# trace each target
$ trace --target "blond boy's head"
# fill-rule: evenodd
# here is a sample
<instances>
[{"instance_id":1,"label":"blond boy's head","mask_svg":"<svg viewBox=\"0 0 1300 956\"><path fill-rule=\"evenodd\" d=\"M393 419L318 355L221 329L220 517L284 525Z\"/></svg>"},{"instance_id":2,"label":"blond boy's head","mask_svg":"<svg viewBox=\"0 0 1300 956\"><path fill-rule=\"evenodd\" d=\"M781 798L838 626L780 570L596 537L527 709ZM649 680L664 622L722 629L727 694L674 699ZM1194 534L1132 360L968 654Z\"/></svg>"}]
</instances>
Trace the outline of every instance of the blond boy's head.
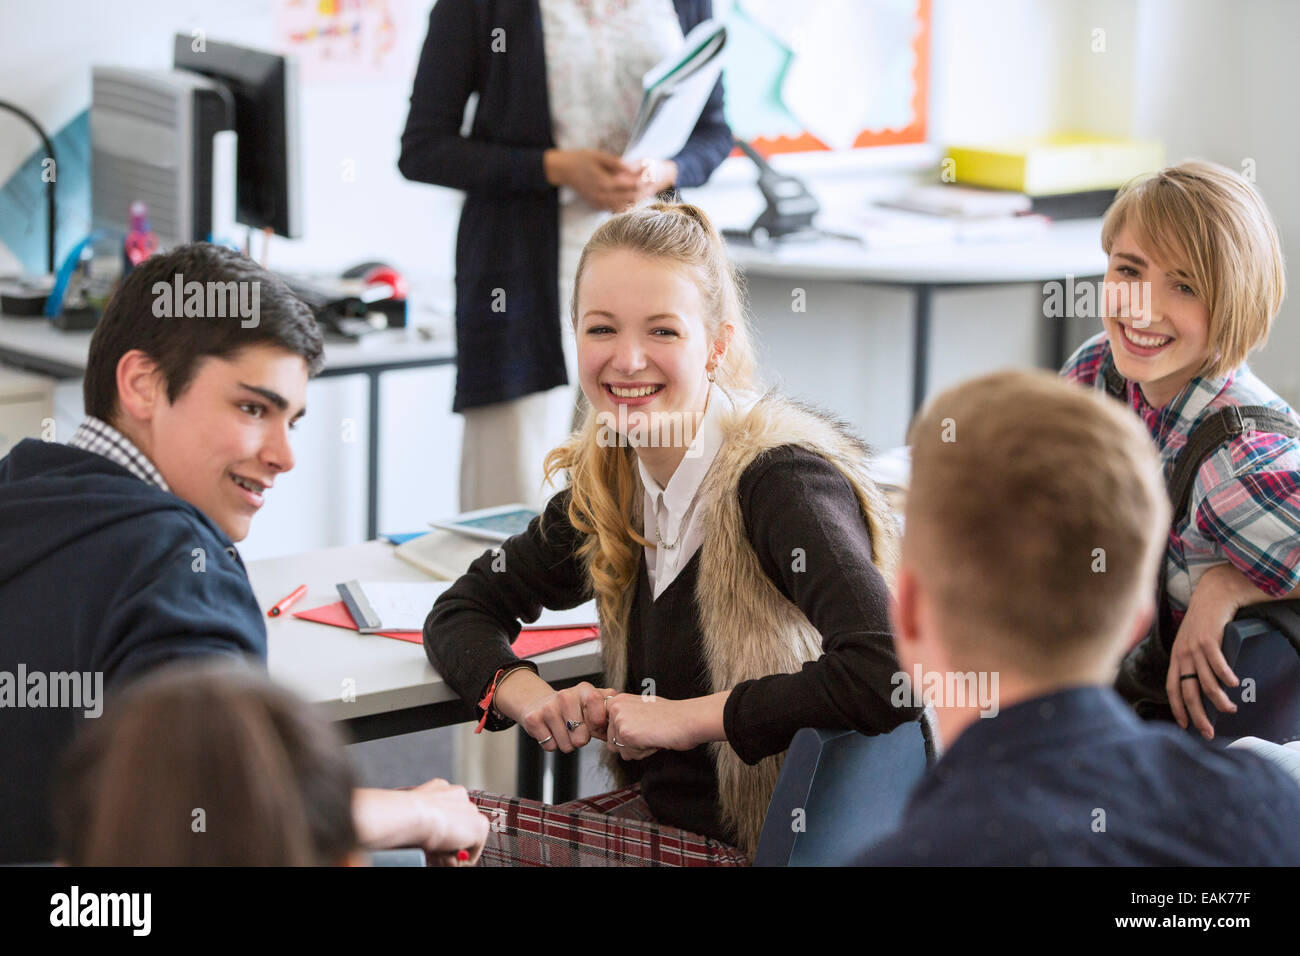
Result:
<instances>
[{"instance_id":1,"label":"blond boy's head","mask_svg":"<svg viewBox=\"0 0 1300 956\"><path fill-rule=\"evenodd\" d=\"M1207 162L1187 161L1126 184L1108 210L1103 224L1102 245L1108 256L1121 233L1127 228L1135 241L1153 257L1185 273L1209 311L1209 355L1201 374L1218 377L1242 364L1250 351L1266 342L1272 320L1280 308L1285 292L1284 266L1277 232L1268 210L1252 185L1232 170Z\"/></svg>"},{"instance_id":2,"label":"blond boy's head","mask_svg":"<svg viewBox=\"0 0 1300 956\"><path fill-rule=\"evenodd\" d=\"M1169 510L1157 456L1138 419L1116 402L1042 372L1008 371L985 376L949 389L928 402L911 428L912 465L900 577L900 605L908 603L906 631L929 631L898 650L905 669L917 664L961 670L997 670L1040 685L1111 680L1120 657L1150 614L1157 566L1164 552Z\"/></svg>"}]
</instances>

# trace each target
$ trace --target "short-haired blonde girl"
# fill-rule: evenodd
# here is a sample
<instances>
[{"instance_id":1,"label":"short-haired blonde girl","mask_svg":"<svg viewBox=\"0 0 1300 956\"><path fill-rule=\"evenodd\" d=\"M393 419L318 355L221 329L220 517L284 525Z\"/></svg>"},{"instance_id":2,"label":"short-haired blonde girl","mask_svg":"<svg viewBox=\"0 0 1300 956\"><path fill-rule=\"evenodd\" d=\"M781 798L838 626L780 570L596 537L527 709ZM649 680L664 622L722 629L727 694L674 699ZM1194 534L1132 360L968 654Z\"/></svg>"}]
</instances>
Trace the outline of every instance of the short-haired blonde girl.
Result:
<instances>
[{"instance_id":1,"label":"short-haired blonde girl","mask_svg":"<svg viewBox=\"0 0 1300 956\"><path fill-rule=\"evenodd\" d=\"M1286 289L1277 229L1254 186L1231 170L1207 162L1184 162L1133 182L1119 193L1103 224L1102 244L1109 258L1106 282L1120 294L1104 296L1103 331L1084 344L1062 370L1067 379L1115 393L1140 415L1161 452L1167 481L1193 430L1228 406L1264 408L1283 424L1246 430L1220 445L1198 468L1187 511L1174 515L1164 569L1166 601L1160 614L1160 640L1145 639L1125 663L1120 687L1130 698L1165 703L1181 727L1191 720L1207 738L1214 733L1201 702L1202 691L1221 712L1236 709L1219 683L1239 684L1221 651L1224 628L1242 606L1300 595L1300 441L1285 432L1300 424L1292 408L1249 370L1247 354L1264 343Z\"/></svg>"},{"instance_id":2,"label":"short-haired blonde girl","mask_svg":"<svg viewBox=\"0 0 1300 956\"><path fill-rule=\"evenodd\" d=\"M690 205L657 203L611 218L593 234L579 265L572 313L581 385L590 405L583 427L547 458L548 470L569 480L527 532L507 541L500 555L486 554L437 602L425 626L425 650L448 682L498 730L516 721L547 750L571 751L596 738L604 741L621 790L559 807L477 794L480 808L507 822L490 836L483 863L739 864L752 857L783 754L797 729L810 725L883 732L918 714L889 700L897 664L890 638L887 580L895 564L895 524L865 470L867 451L840 423L771 393L760 396L740 289L718 233L702 210ZM522 620L534 620L542 607L569 608L594 596L598 605L606 690L586 684L556 692L509 649Z\"/></svg>"}]
</instances>

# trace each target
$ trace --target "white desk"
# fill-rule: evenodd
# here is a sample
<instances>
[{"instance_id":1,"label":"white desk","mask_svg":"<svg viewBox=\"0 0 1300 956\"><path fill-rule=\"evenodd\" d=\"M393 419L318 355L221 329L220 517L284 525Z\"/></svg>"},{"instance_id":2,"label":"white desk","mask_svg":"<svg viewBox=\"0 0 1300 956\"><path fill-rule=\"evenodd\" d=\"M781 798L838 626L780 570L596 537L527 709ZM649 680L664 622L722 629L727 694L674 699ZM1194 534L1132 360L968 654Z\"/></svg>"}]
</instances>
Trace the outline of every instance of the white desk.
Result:
<instances>
[{"instance_id":1,"label":"white desk","mask_svg":"<svg viewBox=\"0 0 1300 956\"><path fill-rule=\"evenodd\" d=\"M729 256L748 274L782 278L906 286L915 290L913 376L913 411L920 407L926 395L932 295L935 288L1038 282L1105 275L1106 257L1100 246L1101 219L1083 219L1053 223L1040 234L1024 240L977 242L955 242L874 248L844 240L795 241L762 249L739 241L729 241ZM1065 361L1065 322L1052 318L1053 357L1058 367Z\"/></svg>"},{"instance_id":2,"label":"white desk","mask_svg":"<svg viewBox=\"0 0 1300 956\"><path fill-rule=\"evenodd\" d=\"M365 374L369 381L368 482L367 538L375 538L378 534L380 399L380 375L388 371L448 365L455 362L455 346L448 337L425 338L413 329L397 329L373 334L360 343L326 339L322 378L356 374ZM62 332L44 318L23 318L0 315L0 362L62 379L75 379L84 376L92 332Z\"/></svg>"},{"instance_id":3,"label":"white desk","mask_svg":"<svg viewBox=\"0 0 1300 956\"><path fill-rule=\"evenodd\" d=\"M286 615L267 619L269 668L272 675L311 702L321 705L332 719L345 722L355 740L367 740L475 719L470 708L458 699L428 662L422 645L301 620L291 613L339 600L335 584L352 578L397 581L429 581L429 576L394 556L392 546L382 540L248 563L248 572L257 600L264 612L304 582L310 590ZM536 658L541 677L558 688L598 676L602 670L598 642L589 642L553 651ZM345 687L354 692L355 700L345 700Z\"/></svg>"},{"instance_id":4,"label":"white desk","mask_svg":"<svg viewBox=\"0 0 1300 956\"><path fill-rule=\"evenodd\" d=\"M397 581L427 581L430 577L393 555L393 546L381 540L360 544L248 563L248 572L257 600L264 612L305 582L309 590L286 615L267 619L269 668L271 675L345 725L347 735L356 742L415 732L476 719L473 709L458 699L428 661L422 645L293 618L291 611L309 609L338 600L335 584L352 578ZM536 656L540 676L555 688L569 687L585 679L600 684L602 666L598 642L587 642ZM519 736L517 787L520 796L541 800L543 793L544 753L525 733ZM578 754L551 754L554 777L553 801L558 803L577 797L579 780Z\"/></svg>"}]
</instances>

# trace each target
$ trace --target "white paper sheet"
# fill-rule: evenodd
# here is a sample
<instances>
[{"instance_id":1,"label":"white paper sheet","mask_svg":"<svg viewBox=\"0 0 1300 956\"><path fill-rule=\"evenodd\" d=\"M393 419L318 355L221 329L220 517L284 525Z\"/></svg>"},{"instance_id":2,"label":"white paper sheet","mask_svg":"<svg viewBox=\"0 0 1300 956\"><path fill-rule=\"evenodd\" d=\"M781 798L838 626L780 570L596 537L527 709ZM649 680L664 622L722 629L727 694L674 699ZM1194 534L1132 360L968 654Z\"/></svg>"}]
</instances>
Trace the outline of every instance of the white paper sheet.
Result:
<instances>
[{"instance_id":1,"label":"white paper sheet","mask_svg":"<svg viewBox=\"0 0 1300 956\"><path fill-rule=\"evenodd\" d=\"M368 630L419 632L423 630L424 623L435 601L454 582L385 582L364 581L351 583L359 586L370 607L381 623L378 628ZM557 611L544 609L538 621L523 625L529 629L582 627L598 625L595 602L591 601L572 609Z\"/></svg>"}]
</instances>

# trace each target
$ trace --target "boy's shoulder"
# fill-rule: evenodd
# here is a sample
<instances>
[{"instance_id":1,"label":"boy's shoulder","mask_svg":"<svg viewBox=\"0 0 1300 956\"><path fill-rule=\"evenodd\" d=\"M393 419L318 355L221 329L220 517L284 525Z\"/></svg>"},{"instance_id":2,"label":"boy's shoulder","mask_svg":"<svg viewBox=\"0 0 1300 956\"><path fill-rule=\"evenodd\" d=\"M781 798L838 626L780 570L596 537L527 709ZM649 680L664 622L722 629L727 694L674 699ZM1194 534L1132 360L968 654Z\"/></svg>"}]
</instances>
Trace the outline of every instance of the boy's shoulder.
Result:
<instances>
[{"instance_id":1,"label":"boy's shoulder","mask_svg":"<svg viewBox=\"0 0 1300 956\"><path fill-rule=\"evenodd\" d=\"M85 534L110 531L130 538L155 539L161 529L172 528L191 537L198 536L221 542L224 547L233 543L202 511L179 496L137 476L115 462L95 452L62 444L25 438L0 461L0 510L9 520L9 528L56 519L61 527L79 527Z\"/></svg>"},{"instance_id":2,"label":"boy's shoulder","mask_svg":"<svg viewBox=\"0 0 1300 956\"><path fill-rule=\"evenodd\" d=\"M0 550L0 625L27 623L21 638L5 649L16 660L89 661L110 683L182 654L241 653L266 658L266 628L242 562L232 542L198 508L91 451L39 442L22 442L0 466L0 527L6 528L6 547Z\"/></svg>"},{"instance_id":3,"label":"boy's shoulder","mask_svg":"<svg viewBox=\"0 0 1300 956\"><path fill-rule=\"evenodd\" d=\"M55 574L62 567L71 578L103 582L150 578L176 562L200 566L212 573L197 583L216 587L227 579L247 590L247 576L233 543L201 510L172 493L139 478L96 452L29 439L19 443L0 463L0 524L7 529L7 547L0 556L0 584L40 568Z\"/></svg>"},{"instance_id":4,"label":"boy's shoulder","mask_svg":"<svg viewBox=\"0 0 1300 956\"><path fill-rule=\"evenodd\" d=\"M1019 759L968 764L945 780L940 776L919 787L898 831L863 855L863 865L1203 865L1300 863L1300 839L1290 822L1300 810L1300 789L1284 772L1249 752L1211 748L1172 727L1144 723L1099 734L1094 740L1085 735L1051 748L1021 750ZM1131 767L1143 766L1144 774L1134 777Z\"/></svg>"},{"instance_id":5,"label":"boy's shoulder","mask_svg":"<svg viewBox=\"0 0 1300 956\"><path fill-rule=\"evenodd\" d=\"M1111 355L1111 349L1107 333L1103 330L1085 341L1067 361L1060 371L1061 377L1068 381L1087 386L1102 387L1101 382L1102 371Z\"/></svg>"}]
</instances>

